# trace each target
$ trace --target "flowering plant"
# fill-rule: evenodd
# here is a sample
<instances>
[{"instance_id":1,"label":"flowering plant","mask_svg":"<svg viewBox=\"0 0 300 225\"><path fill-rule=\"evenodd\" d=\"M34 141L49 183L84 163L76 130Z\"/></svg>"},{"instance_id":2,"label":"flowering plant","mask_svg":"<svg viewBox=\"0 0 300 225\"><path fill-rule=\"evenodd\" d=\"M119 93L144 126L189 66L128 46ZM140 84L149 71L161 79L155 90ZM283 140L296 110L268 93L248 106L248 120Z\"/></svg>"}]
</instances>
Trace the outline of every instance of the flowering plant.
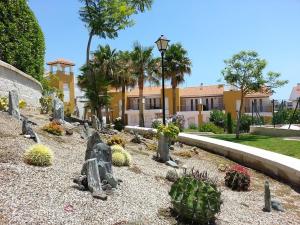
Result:
<instances>
[{"instance_id":1,"label":"flowering plant","mask_svg":"<svg viewBox=\"0 0 300 225\"><path fill-rule=\"evenodd\" d=\"M250 180L251 182L249 171L248 173L248 169L242 166L238 165L234 165L230 167L230 169L226 172L225 179L225 185L229 187L233 190L242 191L247 191L250 185Z\"/></svg>"}]
</instances>

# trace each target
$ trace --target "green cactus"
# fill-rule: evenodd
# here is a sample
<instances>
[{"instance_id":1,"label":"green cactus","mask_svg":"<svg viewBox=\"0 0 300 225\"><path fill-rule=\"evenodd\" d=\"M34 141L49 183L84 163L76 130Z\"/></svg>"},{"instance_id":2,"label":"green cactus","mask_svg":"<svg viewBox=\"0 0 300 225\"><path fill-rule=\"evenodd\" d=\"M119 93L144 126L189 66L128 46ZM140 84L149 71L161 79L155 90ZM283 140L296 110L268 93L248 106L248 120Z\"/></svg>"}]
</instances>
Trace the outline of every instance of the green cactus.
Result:
<instances>
[{"instance_id":1,"label":"green cactus","mask_svg":"<svg viewBox=\"0 0 300 225\"><path fill-rule=\"evenodd\" d=\"M178 213L181 218L193 223L200 224L207 224L215 218L215 214L219 213L222 201L221 200L221 192L217 189L216 185L211 183L207 181L199 180L189 176L185 176L180 178L173 184L169 193L171 197L174 210Z\"/></svg>"}]
</instances>

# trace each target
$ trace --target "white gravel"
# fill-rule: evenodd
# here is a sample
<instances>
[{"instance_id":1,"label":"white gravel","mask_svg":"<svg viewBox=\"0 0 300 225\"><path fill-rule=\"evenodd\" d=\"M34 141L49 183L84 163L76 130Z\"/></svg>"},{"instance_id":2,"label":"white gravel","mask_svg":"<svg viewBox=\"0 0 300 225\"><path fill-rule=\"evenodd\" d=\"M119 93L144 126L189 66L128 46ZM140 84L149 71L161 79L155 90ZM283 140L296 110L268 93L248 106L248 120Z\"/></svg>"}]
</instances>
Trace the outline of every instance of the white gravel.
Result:
<instances>
[{"instance_id":1,"label":"white gravel","mask_svg":"<svg viewBox=\"0 0 300 225\"><path fill-rule=\"evenodd\" d=\"M54 164L46 169L27 165L22 162L22 153L34 142L19 135L21 124L0 111L0 224L95 224L112 225L127 221L141 220L146 224L176 224L176 220L165 213L160 213L167 211L171 205L168 193L171 184L164 179L166 172L171 168L152 160L153 151L140 150L138 145L128 143L127 148L133 156L134 165L130 168L114 168L115 176L123 180L119 189L105 201L93 199L89 192L83 192L75 188L76 186L72 181L73 177L79 174L84 160L86 141L81 139L78 132L74 132L73 136L56 137L41 131L41 127L48 122L45 116L37 115L29 118L38 123L38 127L34 127L43 143L47 145L54 151L55 157ZM219 172L217 168L219 163L228 164L233 162L221 157L199 150L199 154L189 159L178 158L190 168L194 166L202 170L207 170L209 174L218 177L223 200L221 212L217 217L216 224L300 224L300 195L288 186L251 170L252 178L251 190L247 192L234 192L225 187L223 183L224 173ZM272 194L282 202L286 211L266 213L262 211L263 205L263 185L265 179L270 179ZM184 145L184 149L189 149L190 147ZM131 138L127 134L127 139ZM6 154L8 150L11 154Z\"/></svg>"}]
</instances>

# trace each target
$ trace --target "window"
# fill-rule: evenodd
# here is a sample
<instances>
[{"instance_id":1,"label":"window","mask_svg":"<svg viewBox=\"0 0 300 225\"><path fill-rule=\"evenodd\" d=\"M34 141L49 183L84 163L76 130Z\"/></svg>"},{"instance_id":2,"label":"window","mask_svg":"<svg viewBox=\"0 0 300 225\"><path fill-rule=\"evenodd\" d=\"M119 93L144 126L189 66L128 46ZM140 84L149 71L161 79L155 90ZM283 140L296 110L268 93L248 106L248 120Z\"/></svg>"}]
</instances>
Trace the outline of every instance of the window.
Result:
<instances>
[{"instance_id":1,"label":"window","mask_svg":"<svg viewBox=\"0 0 300 225\"><path fill-rule=\"evenodd\" d=\"M194 105L193 106L194 102L192 98L191 101L191 111L193 111Z\"/></svg>"},{"instance_id":2,"label":"window","mask_svg":"<svg viewBox=\"0 0 300 225\"><path fill-rule=\"evenodd\" d=\"M263 106L262 99L259 99L260 111L261 112L263 112Z\"/></svg>"},{"instance_id":3,"label":"window","mask_svg":"<svg viewBox=\"0 0 300 225\"><path fill-rule=\"evenodd\" d=\"M212 97L211 99L211 109L215 108L214 107L214 102Z\"/></svg>"},{"instance_id":4,"label":"window","mask_svg":"<svg viewBox=\"0 0 300 225\"><path fill-rule=\"evenodd\" d=\"M198 99L196 99L195 102L195 111L199 110L197 109L198 107Z\"/></svg>"},{"instance_id":5,"label":"window","mask_svg":"<svg viewBox=\"0 0 300 225\"><path fill-rule=\"evenodd\" d=\"M206 99L206 110L209 110L209 101L210 100Z\"/></svg>"}]
</instances>

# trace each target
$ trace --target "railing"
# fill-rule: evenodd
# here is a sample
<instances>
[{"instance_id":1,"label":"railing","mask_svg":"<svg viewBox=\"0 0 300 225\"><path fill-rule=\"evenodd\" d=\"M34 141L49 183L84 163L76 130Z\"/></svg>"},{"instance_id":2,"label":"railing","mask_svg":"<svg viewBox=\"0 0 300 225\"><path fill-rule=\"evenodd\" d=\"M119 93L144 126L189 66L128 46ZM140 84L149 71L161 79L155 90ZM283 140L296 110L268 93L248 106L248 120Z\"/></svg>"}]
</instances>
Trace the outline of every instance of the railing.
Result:
<instances>
[{"instance_id":1,"label":"railing","mask_svg":"<svg viewBox=\"0 0 300 225\"><path fill-rule=\"evenodd\" d=\"M261 106L255 106L254 105L253 110L254 113L259 112L272 112L272 105L265 105ZM245 113L252 113L252 107L248 106L247 106L243 109L245 109Z\"/></svg>"},{"instance_id":2,"label":"railing","mask_svg":"<svg viewBox=\"0 0 300 225\"><path fill-rule=\"evenodd\" d=\"M179 111L199 111L199 109L200 105L194 106L193 107L190 105L188 106L182 106L178 107ZM209 108L204 105L203 106L203 111L219 110L224 110L224 109L223 105L216 105L212 108Z\"/></svg>"},{"instance_id":3,"label":"railing","mask_svg":"<svg viewBox=\"0 0 300 225\"><path fill-rule=\"evenodd\" d=\"M162 109L162 107L158 105L158 106L151 105L149 104L145 104L144 109L145 110L153 110ZM129 106L127 110L139 110L139 105L132 105L130 106Z\"/></svg>"}]
</instances>

